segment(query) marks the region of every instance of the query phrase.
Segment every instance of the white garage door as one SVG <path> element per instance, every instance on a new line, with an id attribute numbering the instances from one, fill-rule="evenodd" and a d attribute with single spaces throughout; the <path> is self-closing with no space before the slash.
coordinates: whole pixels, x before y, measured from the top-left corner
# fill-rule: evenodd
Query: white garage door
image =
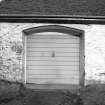
<path id="1" fill-rule="evenodd" d="M 75 36 L 68 34 L 53 32 L 43 32 L 41 33 L 37 33 L 29 35 L 27 37 L 26 48 L 27 46 L 26 55 L 26 82 L 28 83 L 45 84 L 79 84 L 79 42 L 80 38 L 77 36 Z"/>

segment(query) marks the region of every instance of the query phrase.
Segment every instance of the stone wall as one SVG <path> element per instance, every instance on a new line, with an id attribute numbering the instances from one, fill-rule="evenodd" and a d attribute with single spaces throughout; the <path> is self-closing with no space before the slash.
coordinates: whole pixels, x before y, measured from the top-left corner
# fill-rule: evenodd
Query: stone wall
<path id="1" fill-rule="evenodd" d="M 0 23 L 0 78 L 9 80 L 13 81 L 17 81 L 21 82 L 23 81 L 24 69 L 22 66 L 22 57 L 23 51 L 22 34 L 22 30 L 33 27 L 35 27 L 43 25 L 47 25 L 47 24 L 29 23 Z M 85 79 L 86 83 L 94 82 L 94 80 L 100 81 L 103 82 L 105 81 L 105 44 L 105 25 L 81 25 L 71 24 L 67 25 L 67 24 L 63 26 L 67 26 L 84 30 L 85 32 L 85 67 L 86 75 Z"/>

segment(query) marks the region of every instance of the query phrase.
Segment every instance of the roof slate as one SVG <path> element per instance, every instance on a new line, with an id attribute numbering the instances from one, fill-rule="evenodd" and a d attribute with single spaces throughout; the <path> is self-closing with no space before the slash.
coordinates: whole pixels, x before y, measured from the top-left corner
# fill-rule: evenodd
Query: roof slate
<path id="1" fill-rule="evenodd" d="M 88 16 L 105 16 L 105 0 L 5 0 L 0 3 L 0 15 L 35 15 L 33 16 L 40 15 L 80 15 L 85 16 L 83 15 Z"/>

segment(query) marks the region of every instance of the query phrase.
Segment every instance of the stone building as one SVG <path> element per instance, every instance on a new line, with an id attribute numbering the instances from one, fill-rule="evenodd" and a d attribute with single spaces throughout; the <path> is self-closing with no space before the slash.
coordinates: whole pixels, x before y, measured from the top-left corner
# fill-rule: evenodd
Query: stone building
<path id="1" fill-rule="evenodd" d="M 51 84 L 50 88 L 53 88 L 53 84 L 56 88 L 60 88 L 54 84 L 62 84 L 63 89 L 63 85 L 74 84 L 78 85 L 86 83 L 85 84 L 97 82 L 105 82 L 105 24 L 104 26 L 105 5 L 104 0 L 74 0 L 76 1 L 70 0 L 12 0 L 3 0 L 0 4 L 0 45 L 0 78 L 8 80 L 29 83 L 33 83 L 37 84 L 41 88 L 40 84 Z M 46 86 L 43 87 L 46 88 Z"/>

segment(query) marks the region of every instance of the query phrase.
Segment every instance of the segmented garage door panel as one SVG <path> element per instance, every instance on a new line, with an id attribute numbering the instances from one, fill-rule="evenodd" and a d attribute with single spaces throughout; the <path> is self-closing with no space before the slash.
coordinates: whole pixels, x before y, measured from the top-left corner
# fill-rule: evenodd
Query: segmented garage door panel
<path id="1" fill-rule="evenodd" d="M 72 84 L 76 85 L 79 84 L 78 81 L 78 79 L 72 78 L 64 78 L 66 79 L 62 78 L 44 78 L 46 79 L 42 78 L 38 79 L 40 78 L 27 78 L 28 81 L 26 82 L 29 83 L 42 84 Z"/>
<path id="2" fill-rule="evenodd" d="M 59 69 L 61 70 L 57 69 L 59 70 L 53 69 L 43 69 L 45 70 L 41 69 L 39 70 L 37 69 L 31 69 L 27 71 L 27 76 L 29 73 L 29 75 L 33 74 L 34 75 L 38 75 L 36 74 L 41 75 L 45 75 L 47 71 L 47 75 L 52 75 L 50 74 L 55 75 L 65 75 L 73 74 L 80 75 L 78 74 L 80 73 L 75 70 L 69 70 Z M 74 75 L 70 75 L 72 76 Z"/>
<path id="3" fill-rule="evenodd" d="M 64 52 L 61 52 L 57 51 L 59 52 L 55 51 L 56 52 L 56 56 L 59 57 L 77 57 L 78 58 L 79 57 L 79 53 L 77 52 L 78 53 L 70 52 L 69 53 L 62 51 Z M 44 56 L 42 56 L 42 53 L 36 52 L 27 52 L 27 56 L 30 57 L 51 57 L 51 52 L 46 52 L 48 51 L 44 52 Z"/>
<path id="4" fill-rule="evenodd" d="M 79 84 L 79 44 L 80 42 L 79 37 L 67 34 L 54 32 L 45 32 L 43 33 L 37 33 L 30 35 L 27 36 L 27 55 L 26 60 L 27 58 L 26 73 L 26 79 L 28 83 L 46 84 Z"/>
<path id="5" fill-rule="evenodd" d="M 43 66 L 43 69 L 42 66 L 30 65 L 32 66 L 28 66 L 26 67 L 27 71 L 30 70 L 60 70 L 58 69 L 62 70 L 60 69 L 67 70 L 74 70 L 78 71 L 78 66 L 64 66 L 62 65 L 58 66 L 60 65 L 56 66 Z"/>
<path id="6" fill-rule="evenodd" d="M 61 65 L 64 66 L 79 66 L 79 62 L 71 62 L 73 61 L 69 62 L 71 61 L 66 61 L 66 60 L 62 62 L 63 61 L 57 60 L 59 61 L 52 61 L 46 60 L 48 61 L 44 60 L 43 61 L 39 60 L 34 60 L 32 61 L 27 61 L 28 65 L 29 66 L 34 65 L 35 66 L 39 65 L 37 66 L 44 66 L 42 65 L 51 66 L 56 66 L 56 67 L 60 65 L 61 67 Z"/>
<path id="7" fill-rule="evenodd" d="M 64 44 L 64 43 L 57 43 L 57 42 L 53 43 L 53 47 L 52 48 L 54 47 L 54 48 L 62 48 L 62 45 L 64 48 L 78 48 L 79 47 L 79 44 L 78 43 L 70 43 L 70 42 L 68 44 Z M 32 43 L 32 42 L 31 43 L 28 43 L 27 47 L 30 48 L 30 47 L 36 47 L 37 48 L 37 47 L 39 48 L 39 47 L 43 47 L 45 44 L 48 44 L 48 43 L 44 43 L 44 45 L 43 45 L 43 43 L 40 42 L 40 43 L 37 43 L 35 44 L 35 42 Z M 46 48 L 49 48 L 48 46 Z M 52 43 L 50 42 L 50 43 Z M 40 46 L 38 47 L 38 46 Z"/>

